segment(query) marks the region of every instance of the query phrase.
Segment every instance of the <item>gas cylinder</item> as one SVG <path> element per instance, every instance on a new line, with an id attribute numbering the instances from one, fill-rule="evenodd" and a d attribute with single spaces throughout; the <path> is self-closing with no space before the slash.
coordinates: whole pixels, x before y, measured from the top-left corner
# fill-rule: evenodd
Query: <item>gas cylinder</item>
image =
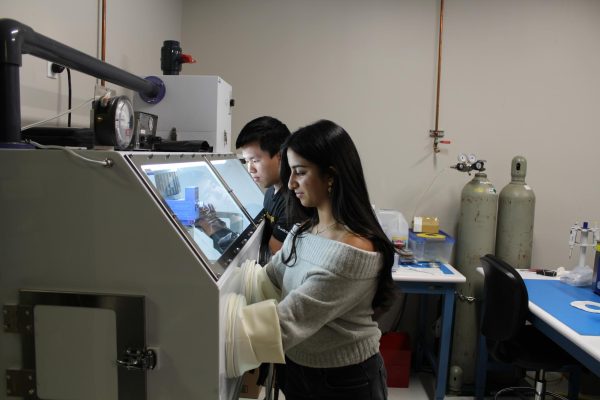
<path id="1" fill-rule="evenodd" d="M 483 275 L 475 270 L 481 266 L 480 257 L 494 252 L 495 244 L 498 198 L 496 190 L 485 173 L 479 172 L 464 187 L 461 193 L 460 213 L 457 232 L 456 245 L 455 267 L 466 277 L 466 282 L 457 286 L 459 298 L 456 303 L 452 354 L 451 359 L 451 367 L 460 367 L 463 372 L 463 383 L 468 385 L 474 382 L 476 360 L 479 320 L 476 307 L 475 298 L 480 298 L 483 290 Z"/>
<path id="2" fill-rule="evenodd" d="M 532 251 L 535 203 L 535 195 L 532 189 L 526 184 L 525 180 L 527 169 L 527 160 L 521 156 L 516 156 L 512 159 L 511 168 L 511 181 L 500 191 L 498 210 L 498 221 L 496 239 L 496 255 L 515 268 L 530 268 Z"/>

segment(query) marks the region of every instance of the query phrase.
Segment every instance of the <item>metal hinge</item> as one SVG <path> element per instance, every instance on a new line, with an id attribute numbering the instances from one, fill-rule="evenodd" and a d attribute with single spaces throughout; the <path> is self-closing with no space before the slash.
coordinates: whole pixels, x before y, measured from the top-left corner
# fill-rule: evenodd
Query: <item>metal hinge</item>
<path id="1" fill-rule="evenodd" d="M 155 368 L 157 361 L 155 350 L 149 349 L 142 350 L 140 349 L 128 348 L 122 358 L 117 360 L 117 364 L 124 367 L 129 370 L 151 370 Z"/>
<path id="2" fill-rule="evenodd" d="M 34 370 L 6 370 L 6 395 L 12 397 L 21 397 L 27 399 L 38 399 L 36 391 L 36 378 Z"/>
<path id="3" fill-rule="evenodd" d="M 3 323 L 4 331 L 8 333 L 12 333 L 25 334 L 29 335 L 34 333 L 34 319 L 33 306 L 27 305 L 3 305 Z"/>

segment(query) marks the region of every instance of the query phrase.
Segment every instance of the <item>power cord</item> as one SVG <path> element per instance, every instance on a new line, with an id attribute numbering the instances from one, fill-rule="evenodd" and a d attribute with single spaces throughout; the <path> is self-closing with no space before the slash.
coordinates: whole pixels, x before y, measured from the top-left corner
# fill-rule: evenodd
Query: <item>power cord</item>
<path id="1" fill-rule="evenodd" d="M 68 108 L 71 109 L 72 105 L 72 89 L 71 72 L 70 68 L 66 68 L 67 72 L 68 82 Z M 67 126 L 71 128 L 71 112 L 69 112 L 68 117 L 68 122 Z"/>
<path id="2" fill-rule="evenodd" d="M 114 161 L 109 158 L 102 160 L 96 160 L 85 157 L 77 153 L 71 149 L 66 147 L 54 145 L 43 145 L 31 140 L 27 139 L 26 138 L 25 142 L 32 144 L 37 148 L 42 149 L 54 149 L 61 150 L 65 151 L 71 155 L 90 163 L 97 164 L 109 168 L 114 166 Z"/>
<path id="3" fill-rule="evenodd" d="M 71 72 L 70 68 L 66 68 L 62 65 L 56 63 L 52 63 L 51 66 L 51 71 L 54 73 L 61 73 L 66 69 L 67 73 L 68 83 L 68 109 L 71 110 L 72 102 L 72 87 Z M 71 112 L 69 112 L 67 126 L 71 128 Z"/>
<path id="4" fill-rule="evenodd" d="M 420 205 L 421 201 L 431 188 L 439 176 L 443 174 L 445 172 L 451 168 L 449 167 L 445 167 L 445 168 L 441 170 L 434 176 L 429 185 L 423 192 L 419 197 L 416 203 L 412 214 L 411 219 L 409 222 L 410 223 L 413 221 L 417 211 L 419 205 Z"/>
<path id="5" fill-rule="evenodd" d="M 59 114 L 38 122 L 28 125 L 22 127 L 21 130 L 22 131 L 26 130 L 31 128 L 45 123 L 52 120 L 60 117 L 64 115 L 80 108 L 94 101 L 94 97 L 80 104 L 63 112 Z"/>

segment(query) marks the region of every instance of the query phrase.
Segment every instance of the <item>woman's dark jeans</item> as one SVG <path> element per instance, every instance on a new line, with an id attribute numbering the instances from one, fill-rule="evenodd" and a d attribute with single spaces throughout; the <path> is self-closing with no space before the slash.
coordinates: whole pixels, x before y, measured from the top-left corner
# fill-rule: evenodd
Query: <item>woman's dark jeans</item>
<path id="1" fill-rule="evenodd" d="M 386 381 L 387 375 L 381 355 L 378 353 L 368 359 L 358 364 L 335 368 L 311 368 L 298 365 L 286 357 L 286 365 L 277 365 L 277 382 L 287 400 L 387 400 L 387 392 Z"/>

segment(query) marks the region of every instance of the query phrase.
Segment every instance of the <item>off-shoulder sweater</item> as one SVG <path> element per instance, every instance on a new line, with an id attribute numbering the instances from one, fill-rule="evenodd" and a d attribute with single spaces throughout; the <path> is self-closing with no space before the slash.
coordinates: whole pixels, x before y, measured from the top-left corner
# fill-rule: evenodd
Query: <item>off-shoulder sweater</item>
<path id="1" fill-rule="evenodd" d="M 296 241 L 296 261 L 290 267 L 282 262 L 291 252 L 293 229 L 286 239 L 282 248 L 265 267 L 268 277 L 282 292 L 282 298 L 277 307 L 282 336 L 283 348 L 287 356 L 293 361 L 304 366 L 321 368 L 346 366 L 362 362 L 378 352 L 381 333 L 373 317 L 372 301 L 377 287 L 377 277 L 384 261 L 381 253 L 365 251 L 343 243 L 304 232 Z"/>

